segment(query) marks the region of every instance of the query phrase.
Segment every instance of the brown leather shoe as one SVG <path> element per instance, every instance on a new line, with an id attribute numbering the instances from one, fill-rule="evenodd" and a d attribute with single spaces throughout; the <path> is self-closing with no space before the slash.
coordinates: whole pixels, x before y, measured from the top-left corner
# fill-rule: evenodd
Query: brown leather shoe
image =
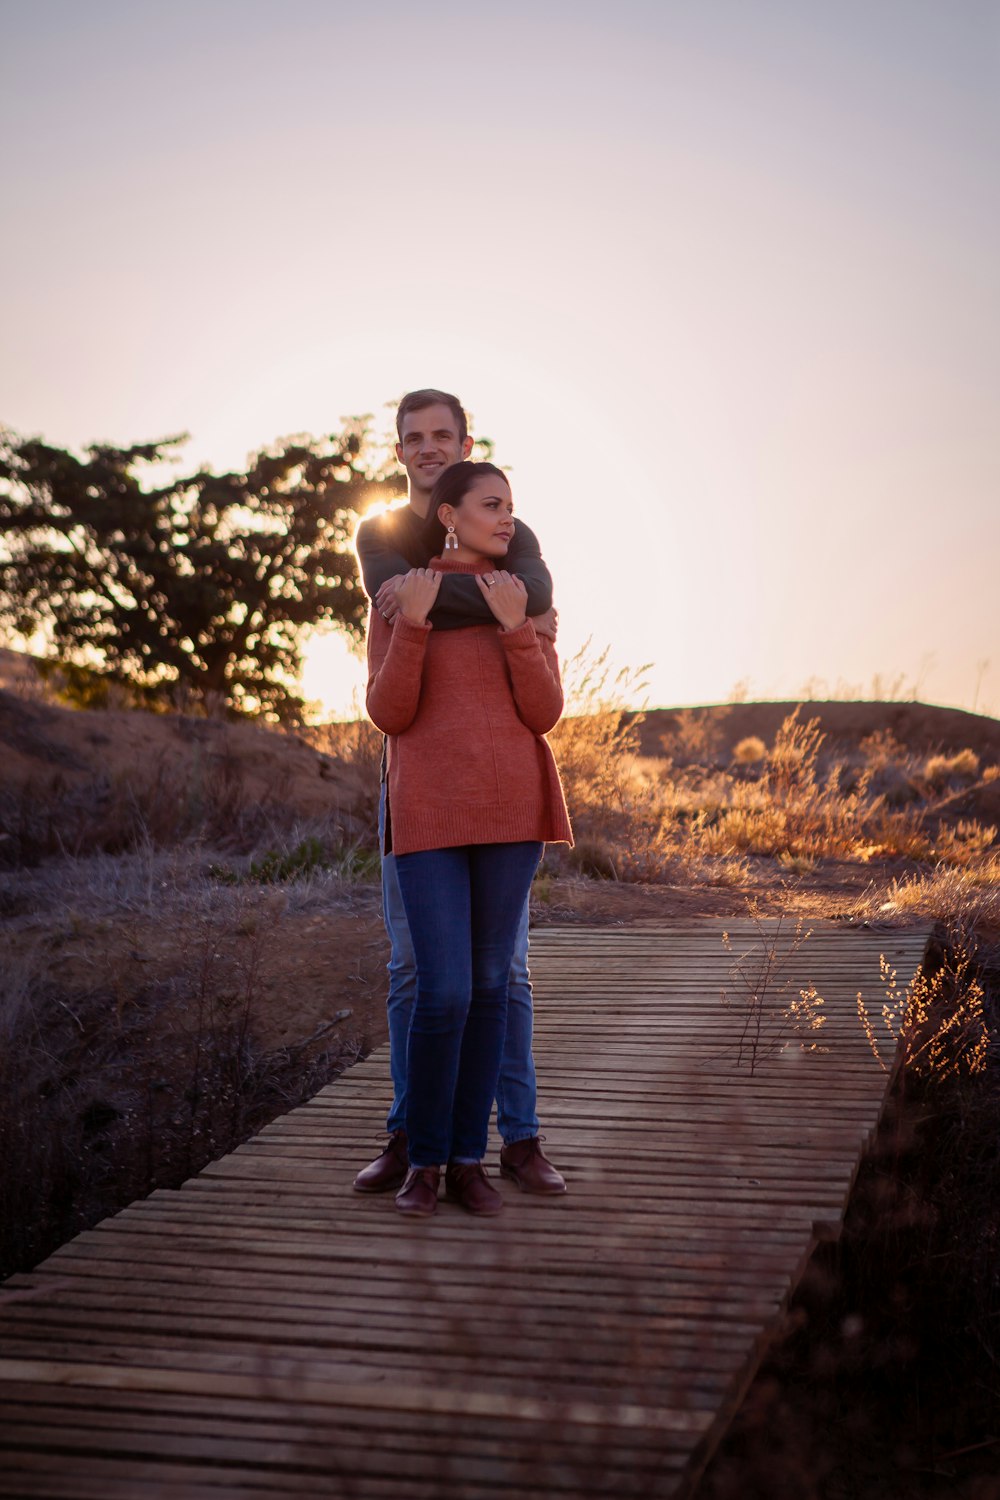
<path id="1" fill-rule="evenodd" d="M 498 1214 L 503 1208 L 503 1196 L 492 1186 L 481 1163 L 461 1163 L 449 1162 L 446 1171 L 446 1196 L 468 1212 L 479 1215 L 490 1216 Z"/>
<path id="2" fill-rule="evenodd" d="M 403 1186 L 395 1196 L 395 1206 L 399 1212 L 416 1216 L 428 1216 L 434 1214 L 437 1208 L 440 1177 L 440 1167 L 419 1168 L 413 1167 L 408 1170 Z"/>
<path id="3" fill-rule="evenodd" d="M 398 1130 L 390 1134 L 386 1148 L 376 1159 L 358 1173 L 353 1182 L 354 1191 L 376 1193 L 398 1188 L 403 1183 L 409 1166 L 406 1134 L 404 1130 Z"/>
<path id="4" fill-rule="evenodd" d="M 522 1191 L 539 1194 L 565 1194 L 567 1186 L 565 1180 L 543 1153 L 539 1137 L 535 1136 L 503 1147 L 500 1156 L 500 1172 L 502 1176 L 513 1181 Z"/>

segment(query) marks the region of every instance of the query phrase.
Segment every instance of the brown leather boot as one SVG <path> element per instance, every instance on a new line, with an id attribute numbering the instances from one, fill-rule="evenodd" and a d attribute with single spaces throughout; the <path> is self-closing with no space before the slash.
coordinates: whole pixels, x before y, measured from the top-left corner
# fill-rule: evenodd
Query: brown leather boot
<path id="1" fill-rule="evenodd" d="M 429 1216 L 436 1212 L 440 1177 L 440 1167 L 418 1168 L 414 1167 L 409 1169 L 404 1184 L 395 1197 L 395 1206 L 400 1213 L 416 1216 Z"/>
<path id="2" fill-rule="evenodd" d="M 503 1197 L 490 1183 L 482 1163 L 459 1163 L 449 1162 L 446 1171 L 446 1196 L 470 1213 L 485 1216 L 497 1215 L 503 1209 Z"/>
<path id="3" fill-rule="evenodd" d="M 500 1156 L 500 1172 L 502 1176 L 515 1182 L 517 1186 L 525 1192 L 552 1195 L 566 1192 L 566 1181 L 543 1153 L 539 1137 L 535 1136 L 503 1147 Z"/>
<path id="4" fill-rule="evenodd" d="M 367 1193 L 376 1193 L 398 1188 L 403 1182 L 409 1166 L 406 1133 L 402 1129 L 391 1133 L 385 1149 L 376 1159 L 358 1173 L 353 1182 L 354 1190 Z"/>

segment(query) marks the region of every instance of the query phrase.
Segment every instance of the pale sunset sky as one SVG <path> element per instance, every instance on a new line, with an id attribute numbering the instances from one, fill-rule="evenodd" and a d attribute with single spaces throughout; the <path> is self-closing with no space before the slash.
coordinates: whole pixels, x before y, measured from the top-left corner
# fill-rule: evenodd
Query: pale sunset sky
<path id="1" fill-rule="evenodd" d="M 564 657 L 589 637 L 621 666 L 650 662 L 650 705 L 724 701 L 738 682 L 755 698 L 871 692 L 877 678 L 927 700 L 1000 713 L 1000 0 L 529 0 L 344 4 L 336 0 L 9 1 L 1 4 L 0 118 L 4 170 L 0 422 L 59 445 L 141 441 L 191 431 L 187 460 L 229 467 L 282 434 L 336 432 L 343 416 L 375 412 L 413 386 L 454 390 L 510 470 L 516 506 L 538 533 L 555 579 Z M 304 690 L 342 714 L 363 674 L 335 637 L 311 645 Z"/>

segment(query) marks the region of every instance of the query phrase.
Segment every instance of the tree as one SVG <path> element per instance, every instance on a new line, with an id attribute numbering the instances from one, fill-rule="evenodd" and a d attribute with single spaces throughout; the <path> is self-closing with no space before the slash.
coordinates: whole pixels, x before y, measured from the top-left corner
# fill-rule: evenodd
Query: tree
<path id="1" fill-rule="evenodd" d="M 301 667 L 303 628 L 330 622 L 359 639 L 368 605 L 357 575 L 352 539 L 356 519 L 372 500 L 400 491 L 402 483 L 374 461 L 364 419 L 356 419 L 336 438 L 294 437 L 252 456 L 245 473 L 174 475 L 181 437 L 124 448 L 94 444 L 83 459 L 44 443 L 0 432 L 0 621 L 26 635 L 43 628 L 60 660 L 126 684 L 144 701 L 167 696 L 177 686 L 244 711 L 287 720 L 302 706 L 293 688 Z"/>

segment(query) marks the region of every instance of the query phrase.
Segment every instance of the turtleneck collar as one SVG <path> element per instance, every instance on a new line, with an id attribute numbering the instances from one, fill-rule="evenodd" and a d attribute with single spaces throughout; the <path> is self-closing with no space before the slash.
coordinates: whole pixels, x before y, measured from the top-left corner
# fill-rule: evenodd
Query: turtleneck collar
<path id="1" fill-rule="evenodd" d="M 429 568 L 436 571 L 459 574 L 483 574 L 505 566 L 503 560 L 492 561 L 485 559 L 475 563 L 464 563 L 455 561 L 443 555 L 431 559 L 428 564 Z"/>

